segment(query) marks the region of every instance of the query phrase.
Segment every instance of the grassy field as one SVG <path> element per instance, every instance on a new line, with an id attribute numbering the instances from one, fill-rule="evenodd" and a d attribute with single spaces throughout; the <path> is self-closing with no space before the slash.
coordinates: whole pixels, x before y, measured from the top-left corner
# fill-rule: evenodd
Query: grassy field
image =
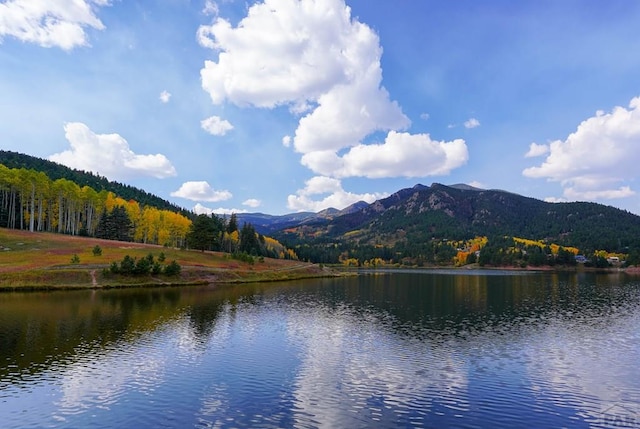
<path id="1" fill-rule="evenodd" d="M 273 281 L 339 275 L 327 269 L 298 261 L 278 260 L 266 258 L 262 261 L 256 260 L 253 264 L 233 259 L 227 253 L 191 251 L 144 244 L 115 241 L 48 233 L 35 233 L 0 228 L 0 289 L 20 289 L 113 287 L 192 284 L 227 282 Z M 163 252 L 168 263 L 174 260 L 183 268 L 181 274 L 175 278 L 162 275 L 152 276 L 126 277 L 105 273 L 113 261 L 120 262 L 127 255 L 139 259 L 150 253 L 157 259 Z M 93 249 L 98 244 L 103 254 L 94 256 Z"/>

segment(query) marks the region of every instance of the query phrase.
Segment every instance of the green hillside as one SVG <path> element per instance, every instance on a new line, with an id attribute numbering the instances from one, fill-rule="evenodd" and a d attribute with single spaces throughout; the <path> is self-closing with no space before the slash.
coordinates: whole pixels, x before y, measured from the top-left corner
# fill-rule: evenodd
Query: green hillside
<path id="1" fill-rule="evenodd" d="M 90 172 L 73 169 L 57 163 L 43 159 L 15 152 L 0 150 L 0 163 L 9 168 L 23 168 L 43 172 L 52 180 L 65 179 L 73 182 L 77 184 L 81 187 L 88 186 L 99 192 L 103 190 L 109 191 L 126 200 L 134 200 L 143 205 L 148 205 L 161 210 L 166 210 L 182 214 L 184 216 L 193 217 L 193 213 L 186 209 L 178 206 L 157 196 L 140 189 L 114 181 L 110 181 L 105 177 L 100 176 Z"/>
<path id="2" fill-rule="evenodd" d="M 631 253 L 640 249 L 640 216 L 612 207 L 589 202 L 550 203 L 498 190 L 483 190 L 467 187 L 434 184 L 430 187 L 421 185 L 401 190 L 358 211 L 326 221 L 319 220 L 289 228 L 276 235 L 282 242 L 294 247 L 300 257 L 325 262 L 337 262 L 339 258 L 354 257 L 360 261 L 377 257 L 387 260 L 409 258 L 436 261 L 439 251 L 446 251 L 448 259 L 452 251 L 442 246 L 442 242 L 459 242 L 482 236 L 497 239 L 505 236 L 523 238 L 577 248 L 587 255 L 599 250 L 615 253 Z"/>

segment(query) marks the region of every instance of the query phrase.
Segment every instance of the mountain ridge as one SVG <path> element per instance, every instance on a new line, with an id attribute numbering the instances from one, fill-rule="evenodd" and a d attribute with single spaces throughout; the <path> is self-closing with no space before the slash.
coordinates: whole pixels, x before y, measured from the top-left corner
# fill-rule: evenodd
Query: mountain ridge
<path id="1" fill-rule="evenodd" d="M 326 220 L 319 219 L 295 226 L 275 234 L 277 238 L 291 246 L 312 245 L 345 247 L 352 246 L 387 247 L 399 252 L 426 246 L 439 240 L 466 240 L 479 236 L 509 236 L 542 241 L 592 251 L 601 250 L 627 252 L 631 249 L 640 249 L 640 217 L 627 211 L 597 203 L 587 202 L 572 202 L 552 203 L 500 190 L 486 190 L 463 186 L 449 186 L 435 183 L 430 186 L 418 185 L 400 190 L 355 211 Z"/>
<path id="2" fill-rule="evenodd" d="M 428 186 L 421 184 L 399 190 L 386 197 L 370 203 L 359 201 L 343 209 L 326 209 L 317 213 L 307 212 L 273 215 L 261 213 L 236 213 L 239 223 L 251 223 L 258 233 L 272 235 L 290 245 L 318 245 L 387 247 L 397 252 L 418 246 L 425 246 L 435 240 L 462 240 L 477 236 L 510 236 L 552 242 L 582 249 L 626 252 L 630 249 L 640 249 L 640 217 L 625 210 L 592 202 L 548 202 L 501 190 L 483 189 L 464 184 L 445 185 L 436 182 Z M 93 174 L 71 169 L 53 162 L 13 152 L 0 151 L 0 163 L 10 168 L 24 168 L 42 171 L 55 179 L 59 177 L 92 186 L 92 181 L 115 186 L 120 190 L 134 192 L 135 196 L 114 192 L 123 198 L 130 198 L 145 204 L 169 207 L 175 211 L 194 214 L 144 191 L 114 182 Z"/>

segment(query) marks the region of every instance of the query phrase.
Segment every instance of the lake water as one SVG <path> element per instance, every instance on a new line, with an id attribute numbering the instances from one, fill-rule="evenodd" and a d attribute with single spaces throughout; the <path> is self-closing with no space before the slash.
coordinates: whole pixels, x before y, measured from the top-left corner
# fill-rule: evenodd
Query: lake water
<path id="1" fill-rule="evenodd" d="M 215 287 L 15 293 L 0 293 L 0 428 L 157 428 L 296 427 L 300 428 L 469 427 L 505 428 L 558 427 L 640 427 L 640 279 L 620 274 L 539 273 L 447 270 L 400 273 L 367 274 L 351 278 Z"/>

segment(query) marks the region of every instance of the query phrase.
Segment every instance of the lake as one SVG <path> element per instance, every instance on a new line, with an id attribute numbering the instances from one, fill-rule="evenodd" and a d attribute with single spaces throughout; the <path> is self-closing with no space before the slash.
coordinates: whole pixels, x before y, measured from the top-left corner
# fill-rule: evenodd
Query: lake
<path id="1" fill-rule="evenodd" d="M 229 427 L 282 428 L 507 427 L 640 427 L 640 279 L 623 274 L 510 272 L 504 271 L 427 270 L 371 272 L 357 277 L 236 286 L 9 293 L 0 293 L 0 427 L 5 428 L 225 428 Z"/>

